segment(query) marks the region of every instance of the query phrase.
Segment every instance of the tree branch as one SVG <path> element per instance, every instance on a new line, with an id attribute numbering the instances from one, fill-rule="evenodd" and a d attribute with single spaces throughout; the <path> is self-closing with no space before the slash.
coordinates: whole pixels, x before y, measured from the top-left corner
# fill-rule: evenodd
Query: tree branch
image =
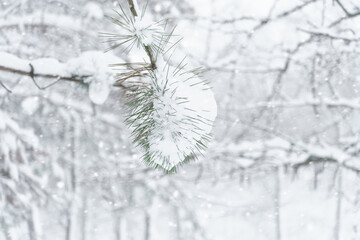
<path id="1" fill-rule="evenodd" d="M 152 52 L 150 48 L 150 46 L 143 44 L 143 46 L 149 58 L 151 65 L 151 67 L 154 71 L 156 68 L 156 64 L 155 59 Z M 137 4 L 136 0 L 128 0 L 129 7 L 131 12 L 134 17 L 134 18 L 138 16 L 138 14 L 136 10 L 135 3 L 137 6 Z"/>
<path id="2" fill-rule="evenodd" d="M 35 71 L 25 71 L 7 67 L 5 66 L 1 66 L 0 64 L 0 71 L 3 71 L 31 77 L 42 77 L 46 78 L 63 80 L 68 81 L 74 82 L 83 83 L 86 78 L 90 77 L 90 75 L 78 76 L 62 76 L 50 74 L 45 74 L 35 73 Z"/>
<path id="3" fill-rule="evenodd" d="M 33 81 L 36 86 L 40 89 L 45 89 L 53 85 L 61 80 L 65 81 L 76 82 L 82 84 L 84 84 L 88 78 L 92 77 L 94 73 L 90 73 L 80 69 L 84 68 L 88 70 L 89 66 L 81 66 L 79 70 L 72 74 L 73 69 L 68 69 L 69 63 L 61 63 L 54 59 L 40 59 L 40 63 L 37 59 L 30 61 L 21 59 L 14 55 L 4 52 L 0 52 L 0 71 L 21 75 L 25 76 L 29 76 Z M 50 79 L 54 79 L 56 80 L 49 84 L 44 87 L 39 86 L 36 80 L 37 77 Z M 116 87 L 120 87 L 126 90 L 131 90 L 125 86 L 121 83 L 114 83 L 113 86 Z M 11 91 L 3 84 L 5 83 L 0 82 L 0 86 L 4 87 L 7 91 Z M 82 65 L 83 63 L 79 62 L 78 64 Z M 109 68 L 109 76 L 111 70 Z M 74 60 L 73 58 L 68 61 Z M 41 67 L 42 65 L 47 67 Z"/>

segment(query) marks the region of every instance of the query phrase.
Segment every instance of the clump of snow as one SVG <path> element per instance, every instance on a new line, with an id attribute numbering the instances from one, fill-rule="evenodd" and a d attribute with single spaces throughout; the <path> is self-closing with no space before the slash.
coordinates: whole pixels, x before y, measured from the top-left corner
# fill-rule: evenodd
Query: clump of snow
<path id="1" fill-rule="evenodd" d="M 29 69 L 29 63 L 26 61 L 19 58 L 18 57 L 8 53 L 4 52 L 0 52 L 0 66 L 7 67 L 5 68 L 10 68 L 24 71 L 28 71 Z"/>
<path id="2" fill-rule="evenodd" d="M 132 32 L 136 37 L 142 44 L 149 45 L 153 44 L 155 40 L 158 36 L 161 29 L 158 24 L 154 23 L 143 17 L 136 16 L 131 29 Z"/>
<path id="3" fill-rule="evenodd" d="M 77 75 L 86 75 L 91 76 L 85 80 L 89 83 L 89 96 L 90 100 L 96 104 L 103 104 L 106 100 L 110 92 L 111 87 L 114 82 L 113 74 L 108 65 L 120 62 L 122 61 L 113 55 L 97 51 L 89 51 L 83 53 L 77 58 L 72 59 L 67 62 L 66 67 L 68 74 Z"/>
<path id="4" fill-rule="evenodd" d="M 99 105 L 104 103 L 107 99 L 110 93 L 110 85 L 103 81 L 94 81 L 90 83 L 89 88 L 89 97 L 92 102 Z"/>
<path id="5" fill-rule="evenodd" d="M 21 104 L 21 106 L 23 110 L 26 114 L 30 115 L 34 114 L 34 112 L 38 109 L 39 105 L 39 97 L 35 96 L 36 97 L 29 97 L 23 100 Z"/>
<path id="6" fill-rule="evenodd" d="M 82 53 L 79 57 L 71 59 L 66 63 L 66 69 L 68 74 L 77 75 L 89 75 L 92 77 L 88 78 L 88 82 L 92 81 L 106 78 L 112 74 L 109 70 L 109 65 L 121 61 L 121 59 L 113 55 L 105 53 L 98 51 L 87 51 Z M 113 82 L 111 78 L 106 81 Z"/>
<path id="7" fill-rule="evenodd" d="M 217 113 L 217 105 L 212 91 L 208 85 L 197 76 L 190 72 L 180 71 L 174 67 L 168 65 L 166 61 L 158 58 L 157 65 L 157 69 L 152 77 L 152 87 L 154 94 L 152 101 L 153 109 L 150 114 L 145 116 L 141 115 L 139 119 L 134 120 L 140 123 L 150 118 L 155 122 L 148 129 L 149 135 L 147 139 L 149 143 L 149 149 L 147 149 L 153 157 L 153 161 L 167 170 L 171 169 L 182 162 L 188 157 L 194 155 L 203 149 L 202 143 L 206 142 L 209 138 Z"/>
<path id="8" fill-rule="evenodd" d="M 102 19 L 104 15 L 104 14 L 100 6 L 100 5 L 95 2 L 88 2 L 84 7 L 84 11 L 86 16 L 91 19 Z"/>
<path id="9" fill-rule="evenodd" d="M 64 64 L 59 62 L 57 59 L 51 58 L 39 58 L 41 59 L 37 59 L 30 62 L 34 69 L 34 73 L 39 74 L 44 74 L 55 75 L 55 76 L 59 75 L 59 76 L 63 75 L 66 69 Z"/>
<path id="10" fill-rule="evenodd" d="M 92 102 L 97 104 L 101 104 L 105 102 L 110 92 L 111 86 L 114 82 L 113 73 L 109 66 L 111 64 L 122 62 L 121 59 L 111 54 L 98 51 L 88 51 L 82 53 L 80 56 L 69 60 L 65 63 L 62 63 L 55 59 L 51 58 L 42 58 L 29 61 L 21 59 L 11 54 L 3 52 L 0 52 L 0 66 L 11 69 L 27 72 L 31 71 L 30 64 L 33 68 L 34 74 L 49 75 L 61 77 L 88 76 L 83 80 L 89 84 L 89 96 Z M 25 108 L 29 108 L 29 102 L 25 103 Z"/>

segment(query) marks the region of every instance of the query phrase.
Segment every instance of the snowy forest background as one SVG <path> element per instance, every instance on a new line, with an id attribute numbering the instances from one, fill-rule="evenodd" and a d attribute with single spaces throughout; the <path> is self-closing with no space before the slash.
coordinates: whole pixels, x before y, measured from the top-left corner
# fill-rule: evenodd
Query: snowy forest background
<path id="1" fill-rule="evenodd" d="M 206 70 L 204 76 L 210 83 L 216 96 L 218 113 L 213 132 L 213 139 L 203 157 L 180 168 L 176 174 L 169 175 L 145 166 L 129 137 L 130 132 L 123 122 L 124 88 L 113 87 L 109 97 L 102 106 L 94 104 L 86 86 L 73 80 L 85 73 L 101 81 L 110 81 L 116 72 L 107 64 L 132 61 L 144 57 L 136 49 L 127 55 L 120 49 L 102 54 L 110 46 L 99 37 L 99 32 L 115 32 L 120 29 L 103 16 L 114 16 L 112 9 L 127 5 L 127 1 L 95 0 L 0 0 L 0 240 L 95 240 L 100 239 L 123 240 L 222 240 L 244 239 L 269 240 L 360 240 L 360 2 L 356 0 L 149 0 L 146 14 L 154 20 L 167 19 L 170 26 L 177 25 L 176 34 L 184 38 L 179 46 L 193 66 L 203 66 Z M 60 65 L 71 75 L 68 80 L 54 77 Z M 29 61 L 38 75 L 31 77 Z M 140 5 L 147 3 L 139 0 Z"/>

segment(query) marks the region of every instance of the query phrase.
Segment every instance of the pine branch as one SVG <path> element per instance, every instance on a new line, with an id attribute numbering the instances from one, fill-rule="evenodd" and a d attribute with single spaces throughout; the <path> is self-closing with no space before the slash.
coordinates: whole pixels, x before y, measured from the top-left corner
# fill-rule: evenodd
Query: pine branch
<path id="1" fill-rule="evenodd" d="M 168 173 L 176 172 L 177 167 L 195 159 L 203 153 L 211 137 L 210 131 L 216 116 L 216 104 L 213 93 L 205 81 L 201 80 L 199 74 L 201 73 L 198 68 L 190 70 L 186 68 L 185 58 L 176 65 L 169 60 L 174 53 L 180 40 L 172 41 L 175 28 L 170 31 L 166 31 L 166 25 L 162 21 L 158 22 L 145 21 L 143 17 L 145 10 L 140 14 L 136 0 L 128 0 L 130 17 L 120 5 L 121 13 L 115 11 L 119 18 L 109 17 L 112 22 L 122 28 L 127 34 L 104 33 L 103 36 L 107 38 L 109 43 L 113 43 L 110 50 L 126 44 L 125 50 L 130 50 L 135 44 L 139 48 L 144 48 L 151 62 L 139 63 L 113 64 L 116 66 L 127 68 L 117 75 L 117 82 L 127 84 L 136 89 L 127 95 L 128 99 L 125 105 L 127 111 L 125 123 L 132 129 L 133 142 L 140 148 L 143 155 L 142 159 L 147 165 L 161 169 Z M 145 79 L 138 81 L 129 80 L 135 77 Z M 207 99 L 206 104 L 201 101 Z"/>
<path id="2" fill-rule="evenodd" d="M 137 12 L 135 8 L 135 6 L 133 0 L 128 0 L 130 10 L 134 17 L 137 17 Z"/>
<path id="3" fill-rule="evenodd" d="M 150 46 L 143 44 L 143 46 L 149 58 L 151 65 L 151 67 L 154 71 L 156 68 L 156 66 L 155 59 L 151 50 Z M 138 16 L 138 14 L 135 7 L 134 2 L 134 1 L 138 1 L 136 0 L 128 0 L 130 10 L 133 16 L 136 17 Z M 135 2 L 136 4 L 138 3 L 136 2 Z"/>

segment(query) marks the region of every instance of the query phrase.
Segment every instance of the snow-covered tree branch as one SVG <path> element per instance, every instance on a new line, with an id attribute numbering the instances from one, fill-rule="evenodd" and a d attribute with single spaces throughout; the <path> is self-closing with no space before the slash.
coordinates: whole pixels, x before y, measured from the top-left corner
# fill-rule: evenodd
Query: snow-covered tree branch
<path id="1" fill-rule="evenodd" d="M 100 239 L 123 240 L 207 240 L 230 239 L 287 240 L 319 239 L 324 240 L 359 239 L 360 219 L 359 157 L 360 153 L 360 40 L 360 3 L 355 0 L 247 0 L 240 1 L 202 0 L 195 1 L 135 0 L 110 1 L 106 0 L 0 0 L 0 240 L 95 240 Z"/>

